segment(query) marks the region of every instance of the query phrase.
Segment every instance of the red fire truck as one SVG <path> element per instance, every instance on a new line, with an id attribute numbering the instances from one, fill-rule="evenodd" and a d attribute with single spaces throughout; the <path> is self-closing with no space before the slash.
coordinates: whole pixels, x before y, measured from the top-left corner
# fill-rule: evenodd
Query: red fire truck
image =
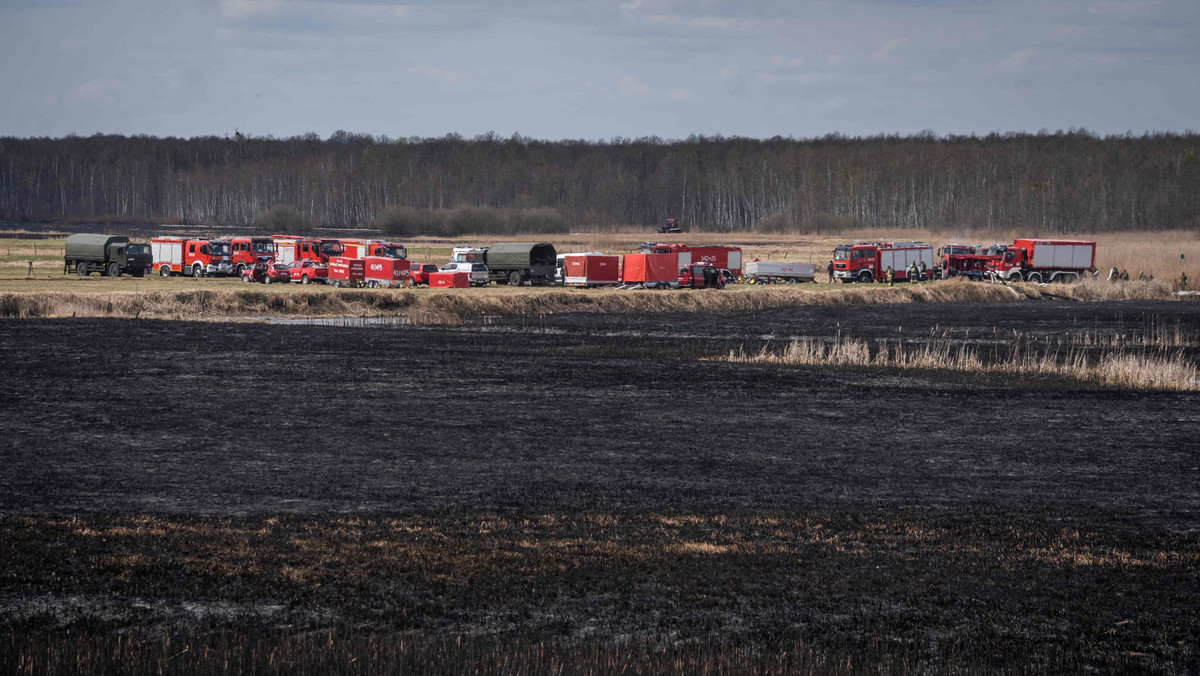
<path id="1" fill-rule="evenodd" d="M 246 269 L 261 265 L 266 266 L 274 262 L 275 256 L 274 243 L 272 239 L 264 237 L 235 237 L 224 241 L 229 244 L 232 253 L 231 260 L 235 275 L 242 276 Z"/>
<path id="2" fill-rule="evenodd" d="M 1078 281 L 1084 274 L 1095 271 L 1095 253 L 1096 243 L 1091 241 L 1036 239 L 1015 239 L 1012 245 L 995 245 L 987 252 L 993 256 L 988 265 L 989 273 L 1009 281 L 1054 282 L 1067 282 Z"/>
<path id="3" fill-rule="evenodd" d="M 344 256 L 355 258 L 365 258 L 370 256 L 400 259 L 406 258 L 406 248 L 401 244 L 377 240 L 345 239 L 340 241 L 344 249 Z"/>
<path id="4" fill-rule="evenodd" d="M 192 239 L 180 237 L 156 237 L 151 239 L 151 247 L 154 261 L 153 266 L 161 276 L 168 276 L 175 273 L 189 275 L 199 278 L 207 275 L 230 274 L 232 270 L 230 246 L 225 240 Z"/>
<path id="5" fill-rule="evenodd" d="M 344 255 L 345 247 L 339 240 L 331 239 L 312 239 L 283 235 L 271 235 L 275 248 L 275 262 L 284 263 L 290 263 L 297 260 L 311 260 L 327 264 L 331 257 Z"/>
<path id="6" fill-rule="evenodd" d="M 674 253 L 678 255 L 677 265 L 684 266 L 694 263 L 702 263 L 711 264 L 719 270 L 728 270 L 732 277 L 739 277 L 742 273 L 742 251 L 739 247 L 718 245 L 710 246 L 691 246 L 679 243 L 666 243 L 644 242 L 639 249 L 639 253 Z"/>
<path id="7" fill-rule="evenodd" d="M 911 264 L 915 263 L 919 266 L 924 266 L 924 276 L 931 276 L 934 265 L 934 253 L 932 245 L 916 242 L 892 242 L 888 243 L 860 243 L 852 245 L 838 245 L 834 250 L 834 276 L 844 283 L 882 281 L 886 278 L 886 269 L 891 266 L 896 281 L 908 281 L 908 271 Z"/>
<path id="8" fill-rule="evenodd" d="M 944 278 L 959 276 L 975 279 L 981 279 L 987 275 L 988 266 L 994 259 L 994 255 L 988 254 L 986 249 L 972 245 L 958 244 L 948 244 L 937 249 L 937 257 L 940 262 L 940 269 Z"/>

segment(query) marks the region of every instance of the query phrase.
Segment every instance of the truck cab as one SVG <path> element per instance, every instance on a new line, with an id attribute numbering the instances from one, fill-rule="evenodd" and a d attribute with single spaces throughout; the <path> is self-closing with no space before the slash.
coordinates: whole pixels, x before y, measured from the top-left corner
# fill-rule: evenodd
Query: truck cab
<path id="1" fill-rule="evenodd" d="M 262 237 L 247 238 L 243 237 L 236 237 L 228 240 L 231 250 L 231 261 L 236 275 L 241 277 L 247 268 L 253 268 L 257 266 L 267 266 L 275 260 L 275 249 L 273 239 Z"/>
<path id="2" fill-rule="evenodd" d="M 875 279 L 877 262 L 877 247 L 872 244 L 843 245 L 835 246 L 833 259 L 834 265 L 834 276 L 845 284 L 853 281 L 870 282 Z"/>

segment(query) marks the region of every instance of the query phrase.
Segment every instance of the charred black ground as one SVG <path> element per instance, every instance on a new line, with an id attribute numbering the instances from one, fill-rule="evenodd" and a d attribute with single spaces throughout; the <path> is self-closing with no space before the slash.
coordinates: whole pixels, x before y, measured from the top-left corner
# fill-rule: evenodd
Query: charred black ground
<path id="1" fill-rule="evenodd" d="M 519 637 L 505 646 L 550 640 L 570 657 L 580 644 L 602 653 L 637 642 L 666 646 L 735 646 L 741 656 L 799 644 L 827 668 L 853 652 L 900 670 L 949 664 L 1127 667 L 1169 671 L 1197 665 L 1200 581 L 1200 394 L 1106 391 L 1065 381 L 981 381 L 967 374 L 770 367 L 699 360 L 802 335 L 889 338 L 948 330 L 988 338 L 1012 330 L 1053 336 L 1083 329 L 1098 334 L 1165 326 L 1200 335 L 1200 303 L 1028 303 L 805 308 L 721 315 L 588 315 L 486 319 L 455 329 L 74 320 L 7 320 L 0 325 L 2 432 L 0 621 L 10 630 L 9 656 L 63 647 L 67 628 L 101 643 L 126 632 L 211 639 L 212 632 L 336 630 L 406 636 L 427 648 L 458 636 Z"/>

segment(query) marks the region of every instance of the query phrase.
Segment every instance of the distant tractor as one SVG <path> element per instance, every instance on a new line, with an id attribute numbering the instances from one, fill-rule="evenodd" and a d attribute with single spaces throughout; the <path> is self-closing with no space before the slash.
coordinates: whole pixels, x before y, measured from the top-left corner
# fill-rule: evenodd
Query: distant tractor
<path id="1" fill-rule="evenodd" d="M 673 218 L 668 218 L 665 223 L 656 230 L 656 234 L 675 234 L 682 233 L 682 230 L 679 225 L 677 219 Z"/>
<path id="2" fill-rule="evenodd" d="M 65 244 L 64 267 L 65 272 L 75 271 L 79 276 L 87 276 L 94 272 L 99 272 L 110 277 L 117 277 L 127 272 L 135 277 L 143 277 L 154 261 L 150 245 L 142 243 L 131 243 L 127 237 L 98 234 L 75 234 L 68 237 Z"/>

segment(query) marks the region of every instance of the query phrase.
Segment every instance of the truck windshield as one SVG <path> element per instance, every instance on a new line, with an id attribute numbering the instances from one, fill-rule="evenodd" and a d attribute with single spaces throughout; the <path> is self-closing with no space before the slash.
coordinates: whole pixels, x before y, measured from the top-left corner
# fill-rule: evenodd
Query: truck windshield
<path id="1" fill-rule="evenodd" d="M 225 243 L 212 242 L 210 245 L 210 251 L 212 255 L 221 256 L 226 256 L 230 255 L 230 248 L 229 244 Z"/>
<path id="2" fill-rule="evenodd" d="M 150 249 L 149 245 L 132 244 L 128 244 L 126 248 L 126 256 L 134 255 L 150 254 Z"/>
<path id="3" fill-rule="evenodd" d="M 391 246 L 387 247 L 381 247 L 378 254 L 382 257 L 398 258 L 404 258 L 406 254 L 405 248 L 401 246 Z"/>
<path id="4" fill-rule="evenodd" d="M 255 241 L 253 244 L 253 251 L 257 254 L 270 254 L 274 252 L 273 242 L 263 242 Z"/>
<path id="5" fill-rule="evenodd" d="M 834 260 L 844 261 L 849 259 L 849 249 L 835 249 L 834 254 Z"/>
<path id="6" fill-rule="evenodd" d="M 325 242 L 320 245 L 320 252 L 325 255 L 330 256 L 341 256 L 344 252 L 345 248 L 341 243 L 335 242 Z"/>

